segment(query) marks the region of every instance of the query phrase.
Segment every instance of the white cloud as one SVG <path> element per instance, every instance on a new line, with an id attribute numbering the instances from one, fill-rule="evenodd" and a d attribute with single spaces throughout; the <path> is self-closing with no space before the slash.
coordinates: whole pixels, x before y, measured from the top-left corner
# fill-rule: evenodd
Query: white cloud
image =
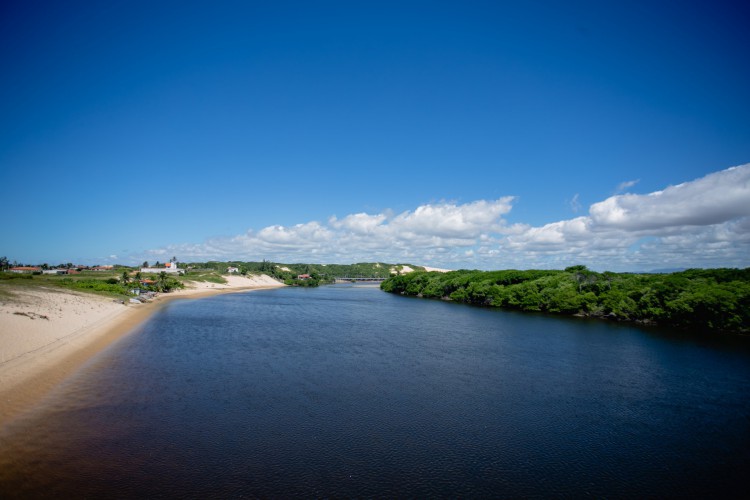
<path id="1" fill-rule="evenodd" d="M 640 179 L 635 179 L 637 180 L 625 181 L 623 182 L 618 185 L 615 191 L 616 193 L 620 193 L 635 185 L 639 182 L 640 182 Z"/>
<path id="2" fill-rule="evenodd" d="M 421 205 L 414 210 L 394 215 L 389 211 L 377 214 L 357 213 L 338 218 L 332 215 L 325 224 L 313 221 L 292 226 L 273 225 L 230 238 L 208 240 L 202 244 L 184 244 L 148 251 L 151 256 L 169 254 L 179 255 L 182 261 L 221 258 L 233 259 L 291 261 L 349 262 L 366 260 L 419 261 L 432 259 L 446 261 L 479 243 L 492 241 L 492 235 L 504 231 L 511 233 L 521 230 L 518 226 L 506 227 L 503 217 L 512 209 L 512 196 L 496 200 L 481 200 L 463 204 L 445 202 Z"/>
<path id="3" fill-rule="evenodd" d="M 593 222 L 598 228 L 617 228 L 633 230 L 643 230 L 681 226 L 702 226 L 721 223 L 736 217 L 750 215 L 750 164 L 710 174 L 700 179 L 674 186 L 646 195 L 627 194 L 614 196 L 591 206 L 590 215 Z"/>
<path id="4" fill-rule="evenodd" d="M 330 218 L 329 223 L 334 229 L 344 229 L 352 232 L 356 234 L 372 234 L 386 221 L 387 217 L 385 214 L 370 215 L 365 213 L 359 213 L 346 216 L 343 220 L 338 220 L 335 216 Z"/>
<path id="5" fill-rule="evenodd" d="M 498 232 L 502 229 L 501 217 L 511 211 L 513 197 L 507 197 L 492 201 L 486 201 L 482 200 L 462 205 L 458 205 L 446 203 L 434 205 L 424 205 L 419 207 L 413 212 L 405 212 L 393 219 L 391 225 L 401 232 L 410 232 L 414 234 L 445 238 L 474 239 L 487 232 Z"/>
<path id="6" fill-rule="evenodd" d="M 579 199 L 579 193 L 576 193 L 571 200 L 570 203 L 571 210 L 575 213 L 579 212 L 582 207 L 580 202 Z"/>
<path id="7" fill-rule="evenodd" d="M 745 267 L 750 265 L 750 168 L 750 164 L 712 173 L 702 178 L 643 195 L 618 194 L 592 205 L 588 214 L 535 227 L 520 223 L 508 225 L 504 217 L 512 210 L 513 196 L 461 204 L 450 202 L 430 203 L 396 215 L 388 211 L 376 214 L 358 213 L 329 218 L 325 223 L 312 221 L 290 226 L 274 225 L 233 237 L 208 240 L 200 244 L 176 245 L 148 252 L 145 256 L 176 255 L 183 261 L 215 259 L 270 260 L 282 262 L 345 262 L 368 261 L 406 262 L 442 267 L 499 269 L 508 268 L 559 268 L 581 262 L 595 269 L 626 270 L 634 271 L 670 267 L 711 267 L 722 266 Z M 620 184 L 624 190 L 638 181 Z"/>
<path id="8" fill-rule="evenodd" d="M 258 232 L 256 237 L 259 241 L 267 244 L 271 246 L 298 246 L 296 245 L 312 246 L 330 241 L 333 236 L 332 230 L 316 222 L 309 222 L 290 227 L 286 227 L 277 225 L 267 227 Z"/>
<path id="9" fill-rule="evenodd" d="M 617 267 L 621 269 L 662 267 L 666 261 L 675 266 L 689 267 L 700 261 L 702 266 L 750 266 L 750 252 L 748 246 L 748 218 L 750 214 L 750 164 L 713 173 L 699 179 L 645 195 L 626 194 L 613 196 L 590 207 L 588 216 L 553 223 L 508 237 L 508 245 L 517 251 L 545 251 L 550 255 L 563 253 L 600 267 Z M 628 249 L 644 238 L 651 238 L 647 243 L 634 250 Z"/>

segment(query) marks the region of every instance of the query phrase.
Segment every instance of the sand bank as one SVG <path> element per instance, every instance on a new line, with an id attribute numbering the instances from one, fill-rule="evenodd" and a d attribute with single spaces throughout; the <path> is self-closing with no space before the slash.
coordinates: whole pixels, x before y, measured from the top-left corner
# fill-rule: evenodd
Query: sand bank
<path id="1" fill-rule="evenodd" d="M 284 286 L 267 276 L 251 277 L 229 276 L 226 284 L 200 282 L 188 284 L 189 288 L 168 294 L 161 294 L 149 303 L 137 305 L 125 305 L 113 300 L 93 295 L 39 287 L 20 287 L 12 290 L 12 299 L 0 301 L 0 426 L 6 423 L 39 400 L 56 385 L 73 373 L 87 360 L 135 328 L 163 305 L 173 299 L 195 298 L 219 294 Z"/>

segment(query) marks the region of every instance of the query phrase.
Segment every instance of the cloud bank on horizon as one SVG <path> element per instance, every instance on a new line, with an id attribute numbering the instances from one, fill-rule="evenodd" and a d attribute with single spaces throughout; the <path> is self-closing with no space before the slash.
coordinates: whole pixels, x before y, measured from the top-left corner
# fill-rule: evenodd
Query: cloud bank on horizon
<path id="1" fill-rule="evenodd" d="M 202 243 L 173 245 L 151 250 L 134 258 L 154 258 L 176 255 L 183 261 L 226 260 L 339 263 L 374 261 L 398 263 L 403 262 L 456 269 L 559 268 L 581 263 L 598 270 L 637 271 L 691 267 L 746 267 L 750 265 L 750 163 L 709 174 L 704 177 L 646 194 L 616 194 L 589 207 L 588 214 L 535 227 L 521 223 L 510 223 L 507 218 L 517 200 L 512 195 L 493 200 L 479 200 L 461 204 L 447 201 L 428 204 L 397 214 L 387 211 L 377 214 L 359 213 L 329 218 L 326 222 L 310 221 L 290 226 L 274 225 L 228 238 L 209 239 Z M 638 181 L 626 181 L 618 187 L 618 191 L 632 187 Z"/>

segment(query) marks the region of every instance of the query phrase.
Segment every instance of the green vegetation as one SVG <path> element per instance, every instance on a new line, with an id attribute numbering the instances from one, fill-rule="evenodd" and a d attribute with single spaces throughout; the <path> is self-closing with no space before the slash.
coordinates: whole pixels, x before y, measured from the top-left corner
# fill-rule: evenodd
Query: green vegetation
<path id="1" fill-rule="evenodd" d="M 222 276 L 222 274 L 220 270 L 209 268 L 204 268 L 202 269 L 191 269 L 186 271 L 184 275 L 180 276 L 180 280 L 183 281 L 208 282 L 220 284 L 225 284 L 226 280 Z"/>
<path id="2" fill-rule="evenodd" d="M 21 274 L 6 272 L 0 272 L 0 280 L 4 281 L 17 280 L 30 280 L 34 277 L 30 274 Z"/>
<path id="3" fill-rule="evenodd" d="M 114 278 L 104 280 L 100 279 L 77 279 L 63 278 L 52 282 L 58 287 L 88 291 L 101 292 L 106 294 L 119 296 L 124 295 L 128 295 L 128 288 L 119 282 Z"/>
<path id="4" fill-rule="evenodd" d="M 10 290 L 6 289 L 6 287 L 2 286 L 0 286 L 0 302 L 10 301 L 11 300 L 15 298 L 15 294 Z"/>
<path id="5" fill-rule="evenodd" d="M 165 292 L 184 287 L 186 281 L 205 281 L 224 284 L 228 267 L 236 267 L 241 275 L 266 274 L 288 285 L 310 287 L 333 282 L 335 278 L 388 278 L 380 285 L 384 291 L 404 295 L 447 300 L 476 305 L 537 312 L 575 315 L 706 330 L 750 333 L 750 269 L 694 269 L 668 274 L 634 274 L 590 271 L 584 266 L 573 266 L 562 270 L 530 270 L 426 272 L 418 266 L 409 265 L 415 272 L 403 273 L 404 264 L 370 263 L 342 264 L 281 264 L 265 261 L 258 262 L 227 262 L 179 263 L 186 275 L 176 276 L 162 272 L 158 275 L 141 275 L 138 269 L 118 265 L 107 271 L 81 270 L 76 275 L 20 274 L 0 271 L 0 299 L 9 299 L 14 287 L 41 286 L 73 289 L 123 298 L 130 296 L 131 289 Z M 0 264 L 7 269 L 10 264 L 4 257 Z"/>
<path id="6" fill-rule="evenodd" d="M 443 299 L 469 304 L 527 311 L 586 316 L 713 331 L 750 332 L 750 269 L 693 269 L 670 274 L 633 274 L 589 271 L 585 266 L 574 266 L 563 270 L 452 271 L 447 273 L 418 272 L 392 277 L 381 284 L 383 291 L 411 296 Z"/>
<path id="7" fill-rule="evenodd" d="M 183 282 L 176 278 L 167 274 L 166 272 L 161 272 L 155 282 L 144 286 L 143 281 L 140 288 L 151 291 L 164 292 L 169 292 L 175 289 L 185 288 Z"/>
<path id="8" fill-rule="evenodd" d="M 243 276 L 266 274 L 289 286 L 313 287 L 333 282 L 336 277 L 370 278 L 387 278 L 393 272 L 400 273 L 405 265 L 381 263 L 360 263 L 348 265 L 330 264 L 281 264 L 263 260 L 259 262 L 245 262 L 241 261 L 178 262 L 178 267 L 185 273 L 181 275 L 161 273 L 159 275 L 147 274 L 141 276 L 140 267 L 117 266 L 104 270 L 77 267 L 72 264 L 63 264 L 53 267 L 76 270 L 77 274 L 57 275 L 36 273 L 32 274 L 20 274 L 0 271 L 0 283 L 8 282 L 17 285 L 22 283 L 44 286 L 73 289 L 123 298 L 132 296 L 129 292 L 136 287 L 142 290 L 167 292 L 177 288 L 184 288 L 186 282 L 194 281 L 224 284 L 230 267 L 236 267 Z M 7 268 L 11 265 L 4 257 L 0 262 Z M 153 267 L 161 267 L 162 263 L 156 262 Z M 44 264 L 39 266 L 43 269 L 50 267 Z M 414 269 L 423 269 L 417 266 L 408 266 Z M 172 257 L 171 262 L 177 262 L 176 257 Z M 143 267 L 148 267 L 148 262 L 143 262 Z"/>
<path id="9" fill-rule="evenodd" d="M 241 275 L 256 274 L 266 274 L 290 286 L 314 287 L 323 284 L 333 283 L 335 278 L 339 277 L 374 278 L 386 278 L 392 275 L 392 270 L 398 272 L 406 265 L 381 263 L 359 263 L 347 265 L 335 264 L 283 264 L 264 261 L 258 262 L 251 262 L 233 261 L 225 262 L 215 261 L 192 263 L 180 263 L 187 271 L 183 279 L 190 281 L 210 281 L 217 279 L 224 281 L 220 274 L 226 274 L 229 267 L 237 267 Z M 408 266 L 414 269 L 424 269 L 417 266 Z M 304 275 L 310 276 L 300 279 L 299 277 Z"/>
<path id="10" fill-rule="evenodd" d="M 37 275 L 0 272 L 0 282 L 6 291 L 22 287 L 39 287 L 73 289 L 87 292 L 116 297 L 121 299 L 130 296 L 128 287 L 124 287 L 114 272 L 101 273 L 92 271 L 74 275 Z"/>
<path id="11" fill-rule="evenodd" d="M 149 276 L 147 280 L 140 281 L 138 274 L 134 269 L 119 266 L 109 271 L 83 271 L 78 274 L 68 275 L 56 275 L 24 274 L 5 272 L 0 272 L 0 282 L 8 294 L 8 288 L 27 286 L 70 289 L 110 296 L 121 299 L 131 297 L 130 290 L 137 289 L 147 291 L 168 292 L 174 289 L 184 288 L 184 284 L 174 277 L 163 272 L 156 276 Z M 4 290 L 0 289 L 0 297 Z"/>

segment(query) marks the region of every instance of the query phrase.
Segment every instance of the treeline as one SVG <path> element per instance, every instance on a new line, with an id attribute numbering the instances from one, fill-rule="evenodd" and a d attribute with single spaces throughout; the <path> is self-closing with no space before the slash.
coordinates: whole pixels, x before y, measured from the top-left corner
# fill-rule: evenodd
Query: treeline
<path id="1" fill-rule="evenodd" d="M 381 284 L 383 291 L 412 296 L 436 298 L 470 304 L 519 310 L 609 318 L 624 321 L 745 333 L 750 331 L 750 269 L 694 269 L 668 274 L 634 274 L 590 271 L 584 266 L 573 266 L 562 271 L 556 270 L 454 271 L 446 273 L 418 272 L 392 277 Z"/>

